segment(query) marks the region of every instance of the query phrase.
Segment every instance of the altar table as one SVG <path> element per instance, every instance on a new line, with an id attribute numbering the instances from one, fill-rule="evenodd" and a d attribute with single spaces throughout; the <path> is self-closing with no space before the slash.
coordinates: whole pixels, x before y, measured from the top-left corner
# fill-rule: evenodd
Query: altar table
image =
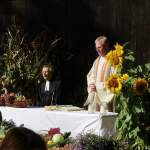
<path id="1" fill-rule="evenodd" d="M 62 111 L 47 111 L 43 108 L 22 108 L 4 107 L 0 107 L 0 110 L 2 114 L 3 120 L 8 120 L 6 121 L 13 120 L 16 124 L 18 126 L 23 125 L 28 128 L 38 133 L 40 133 L 44 131 L 48 131 L 51 128 L 60 128 L 62 133 L 71 131 L 71 136 L 74 137 L 81 133 L 91 133 L 96 134 L 102 136 L 108 136 L 106 137 L 112 136 L 116 133 L 115 126 L 116 119 L 117 117 L 117 113 L 111 113 L 113 112 L 105 113 L 89 113 L 86 111 L 74 111 L 70 112 Z"/>

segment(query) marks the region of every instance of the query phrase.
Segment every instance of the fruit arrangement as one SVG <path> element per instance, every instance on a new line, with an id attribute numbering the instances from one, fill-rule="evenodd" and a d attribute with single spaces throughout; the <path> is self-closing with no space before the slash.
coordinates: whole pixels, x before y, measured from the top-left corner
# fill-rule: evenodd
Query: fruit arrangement
<path id="1" fill-rule="evenodd" d="M 0 95 L 0 106 L 4 106 L 5 105 L 5 101 L 4 97 Z"/>
<path id="2" fill-rule="evenodd" d="M 0 97 L 0 102 L 1 106 L 3 106 L 7 104 L 13 104 L 13 103 L 15 99 L 15 93 L 8 93 L 6 94 L 1 94 Z"/>
<path id="3" fill-rule="evenodd" d="M 19 107 L 26 107 L 32 104 L 31 103 L 31 101 L 30 103 L 31 99 L 30 101 L 25 98 L 25 96 L 19 95 L 18 95 L 15 93 L 10 92 L 12 93 L 2 94 L 0 96 L 0 106 L 4 106 Z"/>
<path id="4" fill-rule="evenodd" d="M 47 149 L 50 150 L 73 150 L 73 148 L 70 148 L 72 147 L 68 144 L 66 144 L 62 147 L 52 147 Z"/>
<path id="5" fill-rule="evenodd" d="M 20 95 L 16 95 L 15 101 L 14 101 L 13 105 L 16 107 L 27 107 L 27 105 L 26 98 L 24 96 Z"/>
<path id="6" fill-rule="evenodd" d="M 71 133 L 72 132 L 65 132 L 64 134 L 60 132 L 60 128 L 51 128 L 46 135 L 42 135 L 47 144 L 47 146 L 49 150 L 53 150 L 58 148 L 61 149 L 59 148 L 63 148 L 65 147 L 69 149 L 69 143 L 68 145 L 70 138 L 71 137 L 69 137 Z"/>

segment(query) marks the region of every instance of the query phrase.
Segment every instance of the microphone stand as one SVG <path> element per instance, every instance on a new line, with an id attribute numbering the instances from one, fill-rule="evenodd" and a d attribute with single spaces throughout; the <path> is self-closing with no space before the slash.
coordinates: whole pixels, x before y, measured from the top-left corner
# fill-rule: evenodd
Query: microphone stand
<path id="1" fill-rule="evenodd" d="M 52 94 L 51 105 L 53 105 L 54 98 L 55 92 L 55 88 Z"/>

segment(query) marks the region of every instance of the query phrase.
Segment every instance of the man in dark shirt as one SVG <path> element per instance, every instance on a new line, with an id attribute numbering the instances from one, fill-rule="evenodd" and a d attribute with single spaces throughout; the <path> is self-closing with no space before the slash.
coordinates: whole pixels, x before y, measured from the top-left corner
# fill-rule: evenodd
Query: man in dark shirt
<path id="1" fill-rule="evenodd" d="M 58 104 L 58 103 L 60 99 L 61 90 L 60 85 L 60 81 L 56 81 L 53 79 L 54 69 L 53 71 L 53 66 L 51 64 L 47 64 L 42 67 L 42 75 L 44 80 L 45 81 L 41 83 L 38 88 L 38 93 L 36 105 L 39 106 L 54 105 Z"/>

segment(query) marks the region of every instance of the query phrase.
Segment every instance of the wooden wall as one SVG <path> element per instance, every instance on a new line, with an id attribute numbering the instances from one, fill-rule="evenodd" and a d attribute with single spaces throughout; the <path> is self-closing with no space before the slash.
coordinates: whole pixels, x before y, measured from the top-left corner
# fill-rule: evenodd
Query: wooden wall
<path id="1" fill-rule="evenodd" d="M 79 1 L 81 2 L 73 1 L 69 1 L 69 14 L 74 14 L 69 16 L 73 17 L 73 19 L 71 20 L 74 26 L 76 25 L 79 29 L 81 25 L 81 29 L 79 34 L 86 30 L 84 34 L 86 39 L 90 39 L 92 42 L 97 35 L 105 34 L 109 36 L 112 41 L 125 42 L 129 41 L 128 42 L 130 43 L 130 47 L 135 50 L 138 64 L 139 63 L 150 62 L 150 34 L 149 36 L 150 30 L 150 1 L 144 0 L 143 1 L 137 0 L 84 0 Z M 75 27 L 73 28 L 76 29 Z"/>
<path id="2" fill-rule="evenodd" d="M 10 18 L 15 15 L 20 18 L 21 22 L 27 26 L 28 30 L 32 30 L 36 29 L 35 26 L 39 26 L 40 24 L 44 24 L 51 28 L 60 32 L 65 35 L 66 41 L 68 48 L 74 49 L 89 48 L 92 43 L 96 37 L 101 34 L 105 34 L 109 36 L 112 41 L 124 42 L 128 41 L 133 49 L 136 51 L 137 61 L 139 63 L 149 62 L 150 58 L 150 9 L 150 1 L 146 0 L 83 0 L 44 0 L 46 1 L 38 0 L 0 0 L 0 24 L 1 32 L 10 22 Z"/>
<path id="3" fill-rule="evenodd" d="M 62 78 L 64 83 L 63 90 L 63 96 L 67 103 L 82 104 L 85 99 L 86 95 L 86 75 L 90 68 L 93 62 L 97 55 L 95 51 L 94 45 L 94 41 L 96 37 L 100 35 L 104 35 L 108 36 L 112 44 L 119 41 L 122 45 L 125 42 L 129 42 L 130 48 L 134 50 L 136 54 L 136 61 L 139 65 L 150 61 L 150 0 L 0 0 L 0 37 L 8 24 L 9 25 L 13 16 L 16 16 L 22 25 L 23 23 L 25 29 L 30 32 L 38 32 L 43 26 L 47 26 L 49 29 L 54 31 L 63 37 L 66 51 L 74 55 L 69 63 L 64 63 L 62 70 Z"/>

